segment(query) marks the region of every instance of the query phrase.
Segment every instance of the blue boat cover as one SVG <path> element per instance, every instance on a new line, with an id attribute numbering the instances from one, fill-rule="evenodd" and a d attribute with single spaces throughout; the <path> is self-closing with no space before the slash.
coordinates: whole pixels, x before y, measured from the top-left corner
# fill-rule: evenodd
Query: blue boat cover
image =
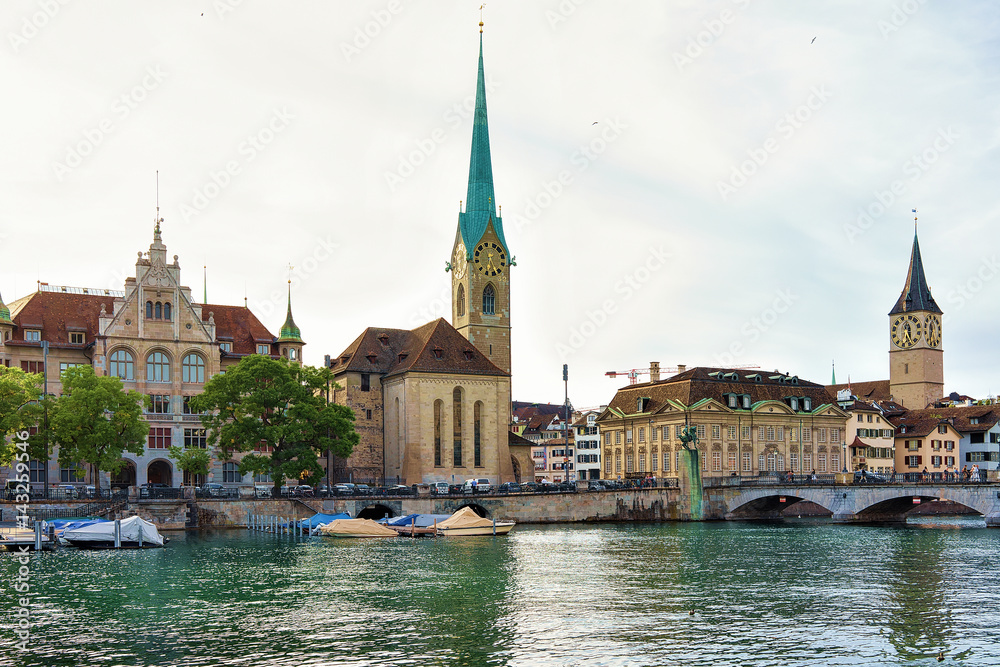
<path id="1" fill-rule="evenodd" d="M 305 526 L 311 529 L 315 528 L 322 524 L 327 524 L 338 519 L 348 519 L 352 518 L 350 513 L 326 514 L 318 513 L 309 518 L 301 520 L 297 525 L 300 527 Z"/>
<path id="2" fill-rule="evenodd" d="M 55 530 L 59 532 L 68 529 L 73 529 L 108 521 L 105 519 L 91 519 L 69 518 L 51 519 L 46 521 L 47 526 L 54 526 Z"/>
<path id="3" fill-rule="evenodd" d="M 387 525 L 404 526 L 414 525 L 414 521 L 416 527 L 429 527 L 433 526 L 435 522 L 440 523 L 450 517 L 450 514 L 412 514 L 388 520 Z"/>

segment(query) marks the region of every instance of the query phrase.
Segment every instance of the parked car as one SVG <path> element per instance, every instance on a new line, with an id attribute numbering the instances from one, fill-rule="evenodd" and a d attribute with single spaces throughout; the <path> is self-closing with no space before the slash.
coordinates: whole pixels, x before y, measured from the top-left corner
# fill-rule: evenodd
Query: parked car
<path id="1" fill-rule="evenodd" d="M 558 485 L 550 481 L 546 480 L 543 480 L 537 483 L 537 492 L 545 493 L 554 492 L 558 490 Z"/>
<path id="2" fill-rule="evenodd" d="M 59 485 L 52 488 L 50 494 L 54 498 L 74 499 L 78 498 L 79 494 L 77 487 L 67 484 Z"/>
<path id="3" fill-rule="evenodd" d="M 504 494 L 517 493 L 521 493 L 521 487 L 519 483 L 515 482 L 505 482 L 498 487 L 498 493 Z"/>
<path id="4" fill-rule="evenodd" d="M 354 495 L 354 491 L 355 485 L 352 483 L 341 483 L 334 485 L 333 490 L 334 494 L 338 496 L 347 496 Z"/>
<path id="5" fill-rule="evenodd" d="M 314 493 L 312 487 L 309 485 L 299 485 L 293 488 L 292 488 L 290 492 L 293 497 L 313 497 Z"/>
<path id="6" fill-rule="evenodd" d="M 608 489 L 598 480 L 592 480 L 588 482 L 588 491 L 605 491 Z"/>
<path id="7" fill-rule="evenodd" d="M 221 497 L 223 494 L 223 485 L 219 483 L 206 483 L 201 488 L 201 492 L 203 496 L 212 497 Z"/>
<path id="8" fill-rule="evenodd" d="M 397 496 L 409 496 L 417 494 L 412 487 L 404 485 L 395 485 L 387 490 L 387 494 Z"/>
<path id="9" fill-rule="evenodd" d="M 450 485 L 446 482 L 438 482 L 431 484 L 431 493 L 435 495 L 448 495 L 450 492 Z"/>
<path id="10" fill-rule="evenodd" d="M 369 485 L 365 484 L 356 484 L 354 490 L 354 494 L 364 496 L 372 495 L 372 489 Z"/>
<path id="11" fill-rule="evenodd" d="M 488 478 L 472 478 L 467 480 L 463 486 L 463 493 L 488 493 L 492 490 L 492 486 Z"/>
<path id="12" fill-rule="evenodd" d="M 464 484 L 453 484 L 449 486 L 449 494 L 455 495 L 463 493 L 464 488 Z"/>
<path id="13" fill-rule="evenodd" d="M 537 493 L 538 489 L 537 483 L 528 481 L 530 482 L 525 482 L 520 485 L 522 493 Z"/>

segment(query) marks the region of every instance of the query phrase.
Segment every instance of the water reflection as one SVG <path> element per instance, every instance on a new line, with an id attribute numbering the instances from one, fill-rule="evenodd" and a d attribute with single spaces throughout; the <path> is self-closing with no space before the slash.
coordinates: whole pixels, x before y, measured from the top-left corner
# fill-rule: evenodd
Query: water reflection
<path id="1" fill-rule="evenodd" d="M 180 536 L 165 550 L 102 552 L 66 550 L 37 557 L 31 565 L 38 605 L 33 655 L 14 655 L 10 632 L 0 637 L 0 651 L 19 665 L 503 665 L 738 665 L 914 664 L 929 660 L 941 649 L 966 664 L 989 665 L 1000 663 L 1000 651 L 990 639 L 1000 607 L 991 579 L 1000 566 L 1000 533 L 963 520 L 904 528 L 834 526 L 823 521 L 803 520 L 773 523 L 652 524 L 519 527 L 507 538 L 349 540 L 297 539 L 237 531 Z M 10 582 L 16 563 L 0 558 L 0 577 Z"/>

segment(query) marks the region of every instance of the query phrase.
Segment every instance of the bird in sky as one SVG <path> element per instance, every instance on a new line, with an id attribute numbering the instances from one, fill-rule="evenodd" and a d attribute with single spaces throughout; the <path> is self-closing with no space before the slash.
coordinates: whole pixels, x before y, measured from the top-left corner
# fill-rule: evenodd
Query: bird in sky
<path id="1" fill-rule="evenodd" d="M 595 121 L 591 124 L 594 125 L 598 124 L 598 121 Z"/>
<path id="2" fill-rule="evenodd" d="M 810 43 L 812 44 L 813 43 L 816 41 L 817 37 L 814 37 L 811 41 Z"/>

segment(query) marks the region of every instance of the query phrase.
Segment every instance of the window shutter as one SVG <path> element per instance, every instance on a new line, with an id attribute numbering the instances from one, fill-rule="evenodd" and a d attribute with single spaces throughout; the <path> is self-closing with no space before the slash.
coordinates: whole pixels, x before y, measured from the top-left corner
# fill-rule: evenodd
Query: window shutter
<path id="1" fill-rule="evenodd" d="M 922 456 L 917 455 L 917 463 L 918 465 L 922 464 Z"/>

